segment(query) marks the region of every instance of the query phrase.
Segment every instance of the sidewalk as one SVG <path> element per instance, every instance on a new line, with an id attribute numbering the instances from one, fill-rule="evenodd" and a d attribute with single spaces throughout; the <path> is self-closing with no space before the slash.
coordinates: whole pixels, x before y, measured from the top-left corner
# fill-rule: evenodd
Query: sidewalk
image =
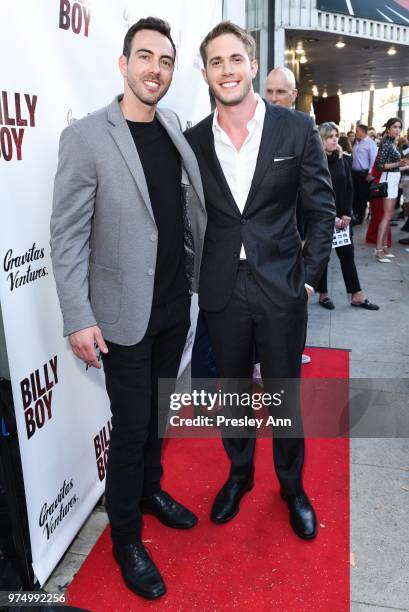
<path id="1" fill-rule="evenodd" d="M 350 492 L 351 526 L 351 611 L 356 612 L 391 610 L 409 610 L 409 541 L 408 518 L 409 492 L 409 439 L 351 439 L 351 484 Z M 337 309 L 327 312 L 316 303 L 317 298 L 313 298 L 309 311 L 308 344 L 350 349 L 351 378 L 404 378 L 409 380 L 409 254 L 396 240 L 407 235 L 394 228 L 394 252 L 396 259 L 391 264 L 382 264 L 372 260 L 373 247 L 364 244 L 365 225 L 355 229 L 356 262 L 361 285 L 369 299 L 380 306 L 378 313 L 351 308 L 346 300 L 345 289 L 336 255 L 331 258 L 329 291 Z"/>
<path id="2" fill-rule="evenodd" d="M 351 439 L 351 611 L 356 612 L 381 612 L 385 610 L 409 611 L 409 536 L 408 521 L 409 491 L 409 439 Z M 394 227 L 395 259 L 391 264 L 380 264 L 372 260 L 373 248 L 363 243 L 367 225 L 355 229 L 356 262 L 362 287 L 369 299 L 380 306 L 380 311 L 373 312 L 351 308 L 347 300 L 338 259 L 335 254 L 331 258 L 328 275 L 330 295 L 336 306 L 335 311 L 328 311 L 319 306 L 315 295 L 310 301 L 307 345 L 350 349 L 351 378 L 400 378 L 409 379 L 409 253 L 396 241 L 404 235 Z M 46 591 L 54 592 L 65 589 L 80 566 L 107 523 L 105 510 L 98 506 L 45 586 Z"/>

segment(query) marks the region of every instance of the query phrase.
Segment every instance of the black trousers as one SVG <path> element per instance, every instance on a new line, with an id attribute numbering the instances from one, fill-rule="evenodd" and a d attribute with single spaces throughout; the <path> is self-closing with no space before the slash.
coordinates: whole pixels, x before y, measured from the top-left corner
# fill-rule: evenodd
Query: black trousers
<path id="1" fill-rule="evenodd" d="M 301 299 L 294 300 L 293 304 L 279 309 L 274 306 L 254 279 L 247 262 L 240 262 L 234 291 L 226 307 L 220 312 L 205 312 L 206 319 L 215 356 L 219 376 L 223 378 L 251 379 L 253 369 L 254 345 L 258 351 L 265 390 L 268 391 L 268 379 L 299 379 L 301 372 L 301 359 L 306 337 L 307 311 L 307 294 Z M 304 437 L 290 438 L 276 437 L 273 441 L 273 452 L 275 469 L 279 480 L 285 491 L 290 494 L 300 493 L 302 489 L 302 470 L 304 458 Z M 231 462 L 230 478 L 238 481 L 245 480 L 252 471 L 255 446 L 255 437 L 239 438 L 223 437 L 223 444 Z"/>
<path id="2" fill-rule="evenodd" d="M 355 293 L 362 290 L 361 288 L 355 263 L 354 258 L 354 247 L 351 236 L 351 244 L 339 247 L 335 249 L 337 255 L 340 261 L 341 269 L 346 288 L 347 293 Z M 317 287 L 317 291 L 320 293 L 327 293 L 327 278 L 328 264 L 327 264 Z"/>
<path id="3" fill-rule="evenodd" d="M 141 526 L 140 500 L 159 491 L 162 473 L 161 456 L 162 439 L 158 438 L 158 378 L 176 378 L 190 323 L 190 296 L 184 296 L 169 304 L 153 308 L 145 337 L 138 343 L 129 347 L 107 342 L 109 353 L 103 357 L 107 391 L 111 402 L 112 426 L 106 481 L 106 506 L 111 525 L 112 538 L 118 545 L 138 542 L 140 538 Z"/>
<path id="4" fill-rule="evenodd" d="M 356 219 L 360 221 L 364 219 L 368 201 L 369 199 L 369 184 L 366 179 L 368 172 L 352 171 L 353 184 L 354 188 L 353 212 Z"/>
<path id="5" fill-rule="evenodd" d="M 216 364 L 212 347 L 203 310 L 200 309 L 198 315 L 194 343 L 192 348 L 191 363 L 191 379 L 209 379 L 217 377 Z"/>

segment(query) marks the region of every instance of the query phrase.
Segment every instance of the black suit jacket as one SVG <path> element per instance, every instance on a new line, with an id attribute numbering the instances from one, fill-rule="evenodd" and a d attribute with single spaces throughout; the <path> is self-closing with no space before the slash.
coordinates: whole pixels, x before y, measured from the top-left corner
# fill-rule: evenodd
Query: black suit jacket
<path id="1" fill-rule="evenodd" d="M 208 219 L 204 245 L 199 284 L 199 305 L 205 310 L 216 312 L 224 308 L 234 288 L 242 242 L 254 277 L 276 307 L 288 309 L 306 299 L 305 283 L 316 286 L 331 252 L 335 213 L 334 197 L 326 158 L 318 132 L 311 118 L 306 114 L 266 103 L 266 112 L 258 158 L 249 194 L 242 215 L 236 205 L 215 152 L 211 115 L 189 130 L 185 134 L 197 157 L 203 182 Z M 307 233 L 303 251 L 296 224 L 296 204 L 298 190 L 301 194 Z"/>

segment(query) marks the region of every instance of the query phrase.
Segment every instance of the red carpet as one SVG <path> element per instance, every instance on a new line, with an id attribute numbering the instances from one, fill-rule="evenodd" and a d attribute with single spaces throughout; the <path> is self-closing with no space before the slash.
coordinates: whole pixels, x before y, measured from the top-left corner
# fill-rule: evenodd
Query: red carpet
<path id="1" fill-rule="evenodd" d="M 208 518 L 214 496 L 226 478 L 227 462 L 220 440 L 171 440 L 166 444 L 164 460 L 165 470 L 164 487 L 199 515 L 199 523 L 193 530 L 185 532 L 167 529 L 152 517 L 146 517 L 143 537 L 166 582 L 168 593 L 156 602 L 146 601 L 131 593 L 122 582 L 120 571 L 113 559 L 108 529 L 101 536 L 69 588 L 69 603 L 95 612 L 149 610 L 217 612 L 243 611 L 314 612 L 349 612 L 349 441 L 345 439 L 308 440 L 304 476 L 305 487 L 314 503 L 320 526 L 317 538 L 311 542 L 302 541 L 292 531 L 288 522 L 288 511 L 278 494 L 278 484 L 272 465 L 271 439 L 257 440 L 256 473 L 256 486 L 242 501 L 240 514 L 225 526 L 213 525 Z M 303 375 L 310 377 L 348 377 L 349 352 L 330 349 L 306 349 L 313 362 L 303 367 Z"/>

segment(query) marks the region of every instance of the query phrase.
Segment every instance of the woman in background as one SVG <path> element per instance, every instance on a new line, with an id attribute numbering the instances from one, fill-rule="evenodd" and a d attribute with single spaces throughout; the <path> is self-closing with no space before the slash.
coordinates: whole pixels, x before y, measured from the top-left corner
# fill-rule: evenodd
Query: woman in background
<path id="1" fill-rule="evenodd" d="M 338 143 L 341 147 L 343 151 L 345 157 L 350 163 L 352 160 L 352 147 L 350 143 L 350 141 L 347 136 L 344 135 L 339 137 L 339 139 Z"/>
<path id="2" fill-rule="evenodd" d="M 339 133 L 337 126 L 332 122 L 319 125 L 319 131 L 327 157 L 329 169 L 335 194 L 336 212 L 335 227 L 340 228 L 350 227 L 351 243 L 335 249 L 341 265 L 341 269 L 347 292 L 351 294 L 351 306 L 363 308 L 369 310 L 378 310 L 379 306 L 371 303 L 365 296 L 361 288 L 354 259 L 354 248 L 352 240 L 352 229 L 350 225 L 352 211 L 353 187 L 350 164 L 344 157 L 342 150 L 338 143 Z M 327 286 L 327 265 L 317 287 L 319 294 L 319 305 L 332 311 L 335 307 L 329 296 Z"/>
<path id="3" fill-rule="evenodd" d="M 386 242 L 387 238 L 387 234 L 397 199 L 400 179 L 400 167 L 407 167 L 407 162 L 401 159 L 401 154 L 396 145 L 397 140 L 402 129 L 402 123 L 399 118 L 393 117 L 388 120 L 385 125 L 385 133 L 380 144 L 377 160 L 377 169 L 381 171 L 380 183 L 387 182 L 387 195 L 383 200 L 383 216 L 378 228 L 376 247 L 374 251 L 374 257 L 376 261 L 387 264 L 394 255 L 388 251 Z"/>

